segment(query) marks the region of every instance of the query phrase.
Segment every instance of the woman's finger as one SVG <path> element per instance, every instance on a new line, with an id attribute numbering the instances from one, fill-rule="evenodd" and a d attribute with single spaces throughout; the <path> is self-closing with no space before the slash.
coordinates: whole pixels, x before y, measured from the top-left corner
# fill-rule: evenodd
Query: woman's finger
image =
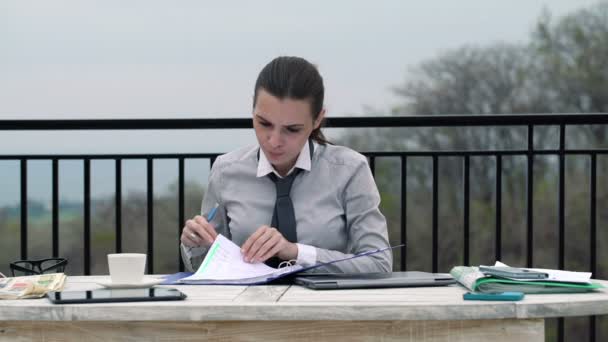
<path id="1" fill-rule="evenodd" d="M 254 234 L 258 237 L 253 241 L 252 241 L 251 245 L 248 250 L 245 254 L 245 261 L 250 262 L 254 262 L 253 258 L 257 254 L 259 250 L 273 235 L 276 230 L 273 229 L 266 226 L 259 230 L 259 234 Z M 252 238 L 254 238 L 253 234 Z"/>
<path id="2" fill-rule="evenodd" d="M 186 226 L 183 232 L 194 242 L 196 246 L 204 245 L 208 245 L 212 244 L 215 239 L 212 235 L 208 233 L 206 229 L 199 224 L 193 220 L 189 220 L 186 222 Z"/>
<path id="3" fill-rule="evenodd" d="M 268 229 L 268 226 L 261 226 L 249 237 L 241 247 L 241 251 L 244 256 L 248 255 L 252 246 L 257 239 Z"/>
<path id="4" fill-rule="evenodd" d="M 264 262 L 270 258 L 273 257 L 279 253 L 279 252 L 282 248 L 281 243 L 277 244 L 265 254 L 260 257 L 260 259 L 263 263 Z"/>
<path id="5" fill-rule="evenodd" d="M 201 230 L 207 231 L 206 232 L 209 237 L 208 241 L 213 242 L 217 236 L 217 231 L 216 231 L 214 226 L 210 223 L 203 217 L 199 215 L 198 215 L 193 218 L 193 221 L 201 228 L 195 230 L 198 232 Z M 202 233 L 198 235 L 203 235 Z"/>
<path id="6" fill-rule="evenodd" d="M 195 247 L 197 246 L 197 242 L 192 238 L 186 230 L 184 230 L 180 239 L 183 244 L 188 247 Z"/>
<path id="7" fill-rule="evenodd" d="M 258 251 L 253 257 L 253 262 L 263 262 L 276 254 L 277 253 L 272 251 L 280 249 L 280 244 L 282 237 L 277 231 L 277 234 L 273 234 L 270 239 L 269 239 L 260 247 Z"/>
<path id="8" fill-rule="evenodd" d="M 246 261 L 251 262 L 257 262 L 254 258 L 259 252 L 261 247 L 268 241 L 273 237 L 273 231 L 270 229 L 266 229 L 253 243 L 247 254 L 245 258 Z"/>

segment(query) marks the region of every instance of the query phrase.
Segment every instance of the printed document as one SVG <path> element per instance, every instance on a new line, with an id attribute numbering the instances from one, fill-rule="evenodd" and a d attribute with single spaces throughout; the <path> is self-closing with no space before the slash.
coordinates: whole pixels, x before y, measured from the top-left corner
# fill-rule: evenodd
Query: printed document
<path id="1" fill-rule="evenodd" d="M 266 282 L 285 274 L 296 272 L 304 268 L 299 265 L 289 266 L 277 269 L 268 266 L 263 263 L 249 263 L 245 262 L 239 246 L 220 234 L 210 248 L 206 256 L 198 270 L 191 276 L 181 279 L 183 283 L 217 283 L 217 282 L 238 284 L 242 283 L 261 282 Z"/>

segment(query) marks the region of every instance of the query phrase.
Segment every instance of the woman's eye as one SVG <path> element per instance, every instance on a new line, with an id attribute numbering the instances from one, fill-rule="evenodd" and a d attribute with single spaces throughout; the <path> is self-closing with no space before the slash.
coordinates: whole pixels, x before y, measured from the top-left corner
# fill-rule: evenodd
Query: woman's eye
<path id="1" fill-rule="evenodd" d="M 287 128 L 288 132 L 292 133 L 296 133 L 300 131 L 300 129 L 298 128 Z"/>
<path id="2" fill-rule="evenodd" d="M 271 125 L 270 123 L 266 122 L 260 122 L 261 125 L 265 127 L 270 127 Z"/>

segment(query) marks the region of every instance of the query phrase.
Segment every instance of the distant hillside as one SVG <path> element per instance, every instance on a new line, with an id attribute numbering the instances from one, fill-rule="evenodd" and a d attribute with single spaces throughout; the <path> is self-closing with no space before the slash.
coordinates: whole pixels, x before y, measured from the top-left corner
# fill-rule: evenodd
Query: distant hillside
<path id="1" fill-rule="evenodd" d="M 28 219 L 33 219 L 34 220 L 43 218 L 51 214 L 51 208 L 41 201 L 33 200 L 28 200 Z M 58 205 L 62 216 L 69 216 L 81 214 L 83 209 L 83 205 L 82 202 L 62 202 Z M 0 218 L 2 218 L 11 221 L 14 219 L 19 219 L 21 214 L 21 209 L 20 205 L 14 205 L 12 206 L 5 206 L 0 208 Z"/>

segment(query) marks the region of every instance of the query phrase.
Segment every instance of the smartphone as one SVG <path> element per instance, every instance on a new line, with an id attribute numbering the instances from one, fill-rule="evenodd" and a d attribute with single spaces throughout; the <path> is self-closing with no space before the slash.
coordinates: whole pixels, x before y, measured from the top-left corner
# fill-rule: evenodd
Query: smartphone
<path id="1" fill-rule="evenodd" d="M 548 274 L 543 272 L 535 271 L 527 269 L 510 267 L 490 266 L 479 266 L 479 271 L 487 275 L 488 275 L 506 278 L 521 279 L 529 280 L 532 279 L 544 279 L 548 278 Z"/>
<path id="2" fill-rule="evenodd" d="M 187 297 L 184 293 L 174 288 L 162 288 L 129 289 L 101 289 L 82 291 L 52 291 L 47 294 L 48 299 L 55 304 L 95 303 L 114 302 L 127 302 L 150 301 L 182 300 Z"/>
<path id="3" fill-rule="evenodd" d="M 468 292 L 463 295 L 463 300 L 475 300 L 498 301 L 517 301 L 523 299 L 525 293 L 519 292 L 506 292 L 484 293 L 476 293 Z"/>

